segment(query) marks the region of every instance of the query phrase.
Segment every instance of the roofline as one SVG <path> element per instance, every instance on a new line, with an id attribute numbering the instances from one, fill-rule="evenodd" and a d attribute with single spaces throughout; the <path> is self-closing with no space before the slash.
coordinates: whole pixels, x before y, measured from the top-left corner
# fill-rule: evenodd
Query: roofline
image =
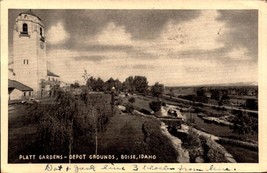
<path id="1" fill-rule="evenodd" d="M 30 10 L 23 12 L 19 13 L 19 16 L 21 16 L 21 14 L 31 15 L 32 16 L 36 17 L 40 20 L 42 21 L 42 19 L 32 12 L 31 9 Z"/>
<path id="2" fill-rule="evenodd" d="M 22 89 L 22 90 L 18 88 L 14 87 L 9 87 L 8 85 L 8 88 L 15 88 L 21 91 L 32 91 L 34 90 L 30 87 L 24 84 L 22 84 L 22 83 L 15 80 L 8 79 L 8 80 L 19 83 L 20 84 L 30 89 Z"/>

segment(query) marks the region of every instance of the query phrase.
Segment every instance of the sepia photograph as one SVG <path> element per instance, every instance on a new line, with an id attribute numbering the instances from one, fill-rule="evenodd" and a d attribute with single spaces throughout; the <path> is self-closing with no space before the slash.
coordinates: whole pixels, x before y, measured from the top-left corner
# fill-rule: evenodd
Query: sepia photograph
<path id="1" fill-rule="evenodd" d="M 237 164 L 242 163 L 259 164 L 261 140 L 260 135 L 261 114 L 260 107 L 260 77 L 258 72 L 262 69 L 259 65 L 260 58 L 259 35 L 260 18 L 258 9 L 111 9 L 27 8 L 7 8 L 7 37 L 6 77 L 6 97 L 0 97 L 5 99 L 7 111 L 6 120 L 7 132 L 6 141 L 7 165 L 43 164 L 43 171 L 59 171 L 86 172 L 95 171 L 94 164 L 104 164 L 100 171 L 124 171 L 124 167 L 115 164 L 134 164 L 133 171 L 138 171 L 141 163 L 143 171 L 183 171 L 204 172 L 199 168 L 189 169 L 183 168 L 181 164 L 196 163 L 211 164 L 206 171 L 236 171 L 237 168 L 215 168 L 214 164 L 220 163 Z M 64 167 L 60 164 L 75 164 L 74 168 Z M 77 167 L 85 163 L 88 167 Z M 175 164 L 180 164 L 178 169 Z M 160 164 L 171 164 L 166 166 Z"/>

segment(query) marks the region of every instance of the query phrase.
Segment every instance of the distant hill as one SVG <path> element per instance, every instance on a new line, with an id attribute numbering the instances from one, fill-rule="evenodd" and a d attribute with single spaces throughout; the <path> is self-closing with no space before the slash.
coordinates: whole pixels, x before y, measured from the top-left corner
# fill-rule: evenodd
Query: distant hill
<path id="1" fill-rule="evenodd" d="M 235 83 L 230 83 L 216 84 L 199 85 L 200 86 L 258 86 L 258 83 L 256 82 L 239 82 Z"/>
<path id="2" fill-rule="evenodd" d="M 258 82 L 254 82 L 256 81 L 252 82 L 245 82 L 229 83 L 213 84 L 206 84 L 196 85 L 178 86 L 166 86 L 167 88 L 172 87 L 226 87 L 226 86 L 230 87 L 241 86 L 239 87 L 244 86 L 258 86 Z"/>

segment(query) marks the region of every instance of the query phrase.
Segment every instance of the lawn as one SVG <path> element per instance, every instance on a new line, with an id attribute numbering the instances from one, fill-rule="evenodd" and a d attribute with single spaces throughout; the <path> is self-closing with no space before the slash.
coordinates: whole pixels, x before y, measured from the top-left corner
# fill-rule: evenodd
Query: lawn
<path id="1" fill-rule="evenodd" d="M 148 98 L 141 96 L 136 96 L 138 95 L 132 97 L 136 98 L 135 99 L 135 102 L 133 104 L 135 108 L 136 109 L 140 111 L 140 110 L 144 109 L 150 112 L 152 111 L 152 110 L 149 105 L 150 102 L 154 100 L 153 98 Z"/>
<path id="2" fill-rule="evenodd" d="M 102 134 L 99 139 L 99 149 L 101 152 L 101 154 L 108 154 L 115 153 L 120 159 L 114 162 L 128 162 L 149 163 L 153 162 L 160 163 L 168 162 L 171 163 L 176 161 L 177 155 L 168 138 L 161 133 L 160 126 L 160 122 L 154 118 L 148 117 L 139 116 L 125 113 L 116 113 L 107 127 L 107 131 Z M 151 155 L 155 155 L 157 159 L 126 160 L 121 160 L 119 155 L 140 155 L 138 154 Z"/>
<path id="3" fill-rule="evenodd" d="M 8 161 L 9 163 L 20 162 L 29 162 L 27 161 L 19 160 L 19 155 L 22 154 L 33 154 L 38 150 L 38 146 L 34 146 L 35 141 L 36 137 L 37 125 L 32 123 L 31 124 L 31 119 L 28 115 L 26 110 L 27 106 L 19 104 L 14 104 L 16 105 L 9 105 L 8 124 Z"/>
<path id="4" fill-rule="evenodd" d="M 230 153 L 231 153 L 235 160 L 239 163 L 258 163 L 259 158 L 258 157 L 258 152 L 247 149 L 240 147 L 234 147 L 230 145 L 224 144 L 220 144 Z"/>
<path id="5" fill-rule="evenodd" d="M 99 131 L 97 135 L 97 141 L 94 133 L 91 134 L 93 141 L 87 142 L 80 142 L 82 141 L 86 141 L 86 139 L 81 139 L 85 136 L 80 136 L 75 140 L 78 142 L 73 144 L 72 154 L 84 154 L 91 155 L 95 154 L 96 148 L 96 140 L 97 142 L 97 155 L 115 155 L 115 159 L 106 159 L 102 160 L 96 159 L 91 159 L 87 158 L 83 160 L 72 160 L 72 163 L 117 163 L 153 163 L 151 162 L 162 163 L 166 162 L 171 163 L 176 162 L 177 155 L 176 151 L 171 144 L 168 138 L 161 133 L 159 121 L 149 116 L 142 116 L 123 113 L 115 107 L 114 116 L 110 115 L 110 120 L 103 132 Z M 48 162 L 53 163 L 65 163 L 69 161 L 68 159 L 58 160 L 19 160 L 19 154 L 34 154 L 38 155 L 42 149 L 39 145 L 36 145 L 37 137 L 37 125 L 33 123 L 32 119 L 27 112 L 27 106 L 19 104 L 17 105 L 13 105 L 9 107 L 9 135 L 8 137 L 9 141 L 8 151 L 9 155 L 8 159 L 9 163 L 27 163 L 31 162 L 46 163 Z M 121 159 L 121 155 L 134 155 L 138 156 L 141 154 L 156 157 L 156 159 L 152 158 L 147 159 L 135 158 Z M 148 109 L 150 100 L 144 100 L 137 98 L 137 104 L 140 106 L 145 105 Z M 110 107 L 110 102 L 106 100 L 106 106 Z"/>

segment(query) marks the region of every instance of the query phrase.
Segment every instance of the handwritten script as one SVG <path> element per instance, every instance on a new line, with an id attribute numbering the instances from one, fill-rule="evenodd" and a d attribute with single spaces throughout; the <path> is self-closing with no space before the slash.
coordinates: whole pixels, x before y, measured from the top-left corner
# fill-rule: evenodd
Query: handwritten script
<path id="1" fill-rule="evenodd" d="M 113 172 L 111 171 L 120 172 L 141 172 L 145 171 L 154 172 L 203 172 L 235 172 L 238 170 L 235 168 L 230 167 L 232 166 L 226 167 L 228 166 L 217 166 L 212 164 L 210 165 L 198 167 L 195 164 L 194 166 L 177 164 L 178 165 L 163 165 L 165 164 L 158 165 L 148 164 L 144 165 L 132 164 L 128 164 L 124 166 L 121 165 L 123 164 L 116 164 L 110 163 L 112 164 L 87 164 L 86 166 L 77 164 L 78 165 L 72 164 L 66 165 L 58 164 L 60 165 L 54 164 L 49 164 L 45 165 L 44 170 L 47 172 L 64 172 L 77 173 L 98 172 Z"/>

